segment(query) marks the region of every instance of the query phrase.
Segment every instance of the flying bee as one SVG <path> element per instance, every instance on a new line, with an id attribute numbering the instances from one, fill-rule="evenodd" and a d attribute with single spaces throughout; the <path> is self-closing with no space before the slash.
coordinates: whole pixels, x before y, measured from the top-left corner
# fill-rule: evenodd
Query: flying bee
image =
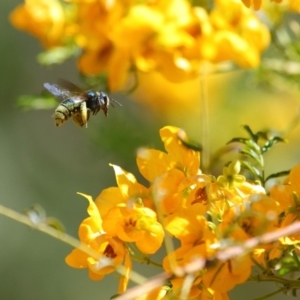
<path id="1" fill-rule="evenodd" d="M 60 126 L 71 117 L 76 125 L 81 127 L 87 124 L 91 114 L 96 115 L 102 109 L 106 117 L 108 113 L 109 104 L 114 105 L 110 102 L 114 102 L 121 106 L 119 102 L 109 98 L 104 92 L 99 91 L 89 90 L 84 92 L 82 91 L 74 85 L 70 83 L 70 85 L 74 86 L 79 92 L 72 92 L 68 89 L 64 89 L 57 85 L 56 84 L 44 83 L 44 87 L 52 94 L 57 98 L 62 99 L 62 102 L 58 106 L 55 111 L 53 117 L 54 117 L 56 126 Z"/>

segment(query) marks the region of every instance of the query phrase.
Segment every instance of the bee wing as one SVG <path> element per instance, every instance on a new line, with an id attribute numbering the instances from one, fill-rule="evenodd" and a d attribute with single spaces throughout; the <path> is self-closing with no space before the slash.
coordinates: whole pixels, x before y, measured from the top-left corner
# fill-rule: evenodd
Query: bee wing
<path id="1" fill-rule="evenodd" d="M 66 89 L 76 93 L 80 93 L 78 94 L 85 92 L 82 89 L 75 84 L 65 79 L 60 78 L 59 80 L 59 84 L 63 87 L 66 88 Z"/>
<path id="2" fill-rule="evenodd" d="M 56 97 L 64 99 L 66 99 L 72 96 L 72 94 L 69 90 L 65 89 L 63 89 L 57 85 L 56 84 L 44 83 L 44 87 L 52 94 Z"/>

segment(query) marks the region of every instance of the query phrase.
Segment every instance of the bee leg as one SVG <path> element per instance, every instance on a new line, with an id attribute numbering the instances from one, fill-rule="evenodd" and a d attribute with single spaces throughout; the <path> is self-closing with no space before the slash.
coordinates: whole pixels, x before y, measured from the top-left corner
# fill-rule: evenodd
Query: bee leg
<path id="1" fill-rule="evenodd" d="M 87 109 L 87 121 L 89 120 L 91 113 L 91 111 L 88 107 Z"/>
<path id="2" fill-rule="evenodd" d="M 74 114 L 73 113 L 72 118 L 75 124 L 81 127 L 85 125 L 85 123 L 83 123 L 82 118 L 80 113 L 79 112 Z"/>
<path id="3" fill-rule="evenodd" d="M 89 116 L 88 110 L 86 106 L 86 102 L 82 102 L 80 106 L 80 112 L 83 125 L 86 125 L 87 128 L 87 123 Z"/>
<path id="4" fill-rule="evenodd" d="M 85 122 L 86 128 L 88 127 L 87 123 L 88 125 L 88 120 L 89 120 L 91 113 L 91 111 L 88 107 L 86 111 L 87 114 L 86 119 L 86 124 Z M 84 125 L 83 123 L 82 127 Z"/>

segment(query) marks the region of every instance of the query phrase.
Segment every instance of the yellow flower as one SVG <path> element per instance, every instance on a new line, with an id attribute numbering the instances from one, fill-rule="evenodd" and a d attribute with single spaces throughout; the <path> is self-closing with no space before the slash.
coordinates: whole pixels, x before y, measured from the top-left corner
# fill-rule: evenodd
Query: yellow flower
<path id="1" fill-rule="evenodd" d="M 215 242 L 215 236 L 209 227 L 207 221 L 203 215 L 193 207 L 188 208 L 190 209 L 181 209 L 177 210 L 174 214 L 171 214 L 164 219 L 164 226 L 167 231 L 173 236 L 181 241 L 181 245 L 194 245 L 205 242 L 208 246 Z"/>
<path id="2" fill-rule="evenodd" d="M 117 183 L 119 187 L 113 187 L 103 190 L 96 199 L 95 203 L 103 220 L 109 211 L 109 210 L 113 208 L 119 204 L 127 204 L 131 206 L 135 203 L 151 208 L 151 203 L 148 194 L 149 194 L 148 189 L 143 186 L 144 185 L 139 184 L 133 174 L 126 172 L 120 167 L 115 165 L 110 165 L 114 168 Z"/>
<path id="3" fill-rule="evenodd" d="M 98 210 L 91 197 L 83 194 L 82 195 L 89 201 L 88 214 L 91 216 L 84 220 L 79 227 L 79 235 L 80 241 L 95 251 L 99 253 L 100 259 L 90 256 L 78 248 L 74 250 L 66 257 L 66 263 L 70 266 L 76 268 L 89 268 L 89 277 L 94 280 L 100 280 L 107 274 L 114 272 L 123 262 L 127 255 L 126 250 L 122 242 L 118 239 L 108 235 L 103 231 L 102 224 L 102 220 Z"/>
<path id="4" fill-rule="evenodd" d="M 161 286 L 144 295 L 134 299 L 135 300 L 161 300 L 165 299 L 165 297 L 170 289 L 170 287 L 166 286 Z"/>
<path id="5" fill-rule="evenodd" d="M 218 62 L 226 60 L 232 60 L 242 67 L 257 67 L 260 62 L 260 53 L 270 44 L 270 35 L 267 27 L 260 22 L 252 11 L 243 6 L 240 0 L 232 0 L 228 1 L 224 0 L 216 0 L 216 5 L 210 15 L 211 22 L 215 30 L 214 39 L 218 52 L 215 57 L 215 61 Z"/>
<path id="6" fill-rule="evenodd" d="M 160 130 L 160 135 L 167 153 L 158 150 L 150 149 L 143 149 L 138 152 L 137 159 L 137 164 L 141 173 L 148 181 L 153 182 L 157 177 L 166 172 L 172 169 L 177 169 L 181 171 L 185 176 L 192 176 L 197 175 L 199 171 L 200 161 L 200 157 L 199 152 L 195 151 L 184 146 L 179 138 L 179 134 L 185 135 L 184 131 L 176 127 L 170 126 L 166 126 Z"/>
<path id="7" fill-rule="evenodd" d="M 217 180 L 220 185 L 224 186 L 224 188 L 228 188 L 230 189 L 234 187 L 243 185 L 246 181 L 246 178 L 242 175 L 239 174 L 240 170 L 240 161 L 236 161 L 231 163 L 228 167 L 224 167 L 223 170 L 223 175 L 219 176 Z"/>
<path id="8" fill-rule="evenodd" d="M 163 267 L 167 273 L 173 273 L 174 268 L 181 267 L 192 264 L 197 258 L 203 259 L 208 259 L 214 254 L 214 250 L 211 249 L 206 245 L 205 240 L 195 245 L 185 245 L 180 247 L 173 252 L 168 254 L 163 261 Z M 205 274 L 206 270 L 199 270 L 193 274 L 194 280 L 188 294 L 188 299 L 215 300 L 230 300 L 225 292 L 220 292 L 219 290 L 215 290 L 209 285 L 205 285 L 204 279 L 209 282 L 210 277 L 210 273 L 206 276 Z M 172 286 L 172 294 L 174 295 L 174 299 L 183 299 L 179 297 L 181 292 L 185 279 L 184 275 L 183 277 L 176 277 L 171 280 Z M 236 274 L 234 279 L 238 281 Z M 245 276 L 249 276 L 248 272 Z M 244 268 L 240 266 L 240 269 Z"/>
<path id="9" fill-rule="evenodd" d="M 148 207 L 143 206 L 149 204 L 148 190 L 137 182 L 135 178 L 131 173 L 127 173 L 118 166 L 112 165 L 115 171 L 118 187 L 104 190 L 97 198 L 95 202 L 103 220 L 103 229 L 108 235 L 116 237 L 125 242 L 134 242 L 140 251 L 146 254 L 151 254 L 156 252 L 161 246 L 164 236 L 163 228 L 156 218 L 156 213 Z"/>
<path id="10" fill-rule="evenodd" d="M 276 242 L 271 245 L 268 246 L 270 247 L 261 248 L 257 248 L 253 250 L 253 256 L 256 262 L 263 266 L 268 267 L 268 264 L 270 264 L 270 261 L 278 258 L 282 256 L 283 254 L 283 249 L 280 244 L 280 242 Z"/>
<path id="11" fill-rule="evenodd" d="M 158 206 L 157 200 L 163 213 L 168 214 L 175 210 L 179 207 L 183 199 L 183 195 L 190 185 L 194 184 L 195 180 L 187 183 L 185 179 L 189 177 L 197 175 L 199 172 L 200 157 L 198 152 L 190 149 L 184 146 L 178 136 L 180 134 L 184 135 L 185 133 L 177 127 L 167 126 L 160 130 L 160 135 L 165 147 L 167 153 L 153 149 L 139 149 L 137 156 L 137 164 L 141 173 L 148 181 L 152 182 L 151 190 L 154 201 Z"/>
<path id="12" fill-rule="evenodd" d="M 278 218 L 281 211 L 279 204 L 273 199 L 264 195 L 257 195 L 253 194 L 247 200 L 246 198 L 242 204 L 231 207 L 224 213 L 222 222 L 218 226 L 218 230 L 223 238 L 236 242 L 241 242 L 253 237 L 259 236 L 265 233 L 277 230 L 279 225 Z M 261 260 L 261 253 L 262 249 L 268 250 L 274 248 L 274 244 L 264 244 L 263 246 L 259 246 L 260 251 L 254 251 L 254 259 L 257 254 L 258 256 L 257 260 Z"/>
<path id="13" fill-rule="evenodd" d="M 289 0 L 285 1 L 284 0 L 283 3 L 288 2 L 288 4 L 287 5 L 289 10 L 295 12 L 300 13 L 300 4 L 299 0 Z M 282 2 L 282 0 L 273 0 L 274 2 L 278 2 L 278 3 Z"/>
<path id="14" fill-rule="evenodd" d="M 117 236 L 121 240 L 125 242 L 134 242 L 140 251 L 145 254 L 154 254 L 160 247 L 164 237 L 164 232 L 161 224 L 157 221 L 155 212 L 148 208 L 142 207 L 136 207 L 135 203 L 131 207 L 124 204 L 119 204 L 119 205 L 111 209 L 105 217 L 103 221 L 103 228 L 108 235 Z"/>
<path id="15" fill-rule="evenodd" d="M 253 7 L 255 10 L 259 10 L 261 8 L 263 1 L 261 0 L 242 0 L 242 1 L 246 7 L 251 8 L 249 7 Z M 281 2 L 283 1 L 281 0 L 270 0 L 270 2 L 282 3 Z M 289 2 L 291 1 L 289 0 L 288 0 Z M 294 1 L 296 2 L 298 0 Z"/>
<path id="16" fill-rule="evenodd" d="M 171 214 L 164 219 L 164 227 L 171 235 L 180 240 L 181 246 L 174 251 L 166 256 L 163 261 L 163 266 L 166 272 L 173 272 L 179 267 L 184 267 L 188 264 L 192 263 L 195 259 L 200 258 L 209 259 L 216 251 L 210 246 L 217 242 L 215 235 L 204 216 L 194 208 L 190 207 L 189 209 L 180 209 L 173 214 Z M 193 274 L 194 278 L 195 278 L 192 286 L 189 292 L 189 297 L 191 298 L 201 295 L 204 299 L 204 296 L 208 292 L 200 288 L 204 270 L 199 270 Z M 173 291 L 175 295 L 179 294 L 185 279 L 184 277 L 179 277 L 171 280 Z"/>
<path id="17" fill-rule="evenodd" d="M 133 70 L 144 72 L 158 71 L 161 75 L 173 82 L 181 82 L 199 76 L 203 61 L 216 62 L 231 60 L 244 67 L 257 67 L 260 61 L 260 54 L 267 46 L 270 40 L 268 29 L 260 23 L 256 16 L 238 0 L 216 0 L 216 4 L 209 14 L 204 8 L 197 6 L 192 6 L 188 0 L 168 0 L 137 2 L 127 1 L 94 1 L 88 0 L 84 1 L 70 0 L 63 4 L 57 0 L 26 0 L 24 4 L 18 7 L 11 15 L 11 21 L 17 28 L 28 31 L 38 38 L 46 48 L 58 46 L 67 47 L 71 44 L 75 44 L 83 50 L 78 62 L 78 68 L 84 75 L 106 75 L 109 90 L 118 90 L 124 86 Z"/>
<path id="18" fill-rule="evenodd" d="M 280 228 L 283 228 L 291 224 L 296 221 L 300 221 L 300 163 L 291 170 L 289 175 L 286 179 L 283 184 L 273 186 L 270 192 L 271 197 L 280 204 L 281 209 L 284 214 L 282 217 L 280 224 Z M 284 244 L 295 244 L 299 243 L 300 238 L 300 234 L 295 234 L 288 237 L 283 237 L 279 240 Z"/>
<path id="19" fill-rule="evenodd" d="M 242 0 L 242 2 L 243 2 L 245 6 L 249 8 L 253 6 L 253 7 L 255 10 L 259 10 L 260 9 L 262 4 L 262 0 Z"/>
<path id="20" fill-rule="evenodd" d="M 282 244 L 285 245 L 295 245 L 300 243 L 300 233 L 298 233 L 288 236 L 284 236 L 279 239 Z M 284 228 L 284 227 L 288 226 L 297 221 L 299 221 L 299 213 L 297 214 L 292 213 L 288 213 L 282 220 L 280 228 Z"/>
<path id="21" fill-rule="evenodd" d="M 130 58 L 135 66 L 142 71 L 147 72 L 159 69 L 162 75 L 170 80 L 178 82 L 196 76 L 199 72 L 199 65 L 201 58 L 199 56 L 201 52 L 200 48 L 196 50 L 198 43 L 197 37 L 201 36 L 201 26 L 199 16 L 194 11 L 188 1 L 182 0 L 166 0 L 145 4 L 138 4 L 131 7 L 128 13 L 114 28 L 111 35 L 117 50 L 126 53 L 130 53 Z M 197 52 L 198 56 L 192 59 L 193 53 Z M 126 40 L 122 37 L 127 36 Z M 201 14 L 204 14 L 204 9 Z"/>
<path id="22" fill-rule="evenodd" d="M 65 12 L 59 0 L 26 0 L 24 4 L 19 5 L 10 15 L 10 20 L 14 26 L 21 30 L 24 30 L 29 32 L 40 40 L 45 48 L 49 48 L 55 46 L 62 45 L 65 33 L 65 27 L 66 23 L 65 16 Z"/>
<path id="23" fill-rule="evenodd" d="M 248 254 L 243 256 L 235 258 L 225 262 L 219 262 L 215 265 L 208 268 L 206 272 L 203 276 L 203 282 L 205 286 L 210 288 L 216 291 L 221 293 L 225 293 L 234 288 L 238 284 L 245 282 L 249 277 L 251 273 L 251 269 L 253 264 Z"/>
<path id="24" fill-rule="evenodd" d="M 190 245 L 185 245 L 178 248 L 174 251 L 166 256 L 163 261 L 163 266 L 164 270 L 168 273 L 173 273 L 174 269 L 178 267 L 183 267 L 198 258 L 203 258 L 207 257 L 207 248 L 205 244 L 201 244 L 196 246 Z M 201 276 L 201 270 L 193 274 L 195 279 L 191 288 L 189 292 L 188 298 L 198 297 L 201 293 L 200 284 L 202 279 Z M 179 295 L 182 288 L 185 277 L 179 277 L 171 280 L 173 293 L 176 295 Z"/>
<path id="25" fill-rule="evenodd" d="M 85 50 L 78 60 L 78 69 L 86 75 L 91 75 L 106 74 L 108 79 L 108 86 L 110 90 L 116 90 L 122 88 L 127 78 L 130 65 L 129 53 L 126 54 L 125 51 L 117 51 L 115 46 L 111 38 L 111 33 L 113 29 L 120 21 L 126 8 L 120 1 L 112 1 L 110 6 L 107 1 L 80 1 L 77 5 L 78 16 L 77 17 L 78 32 L 76 33 L 75 40 L 78 45 Z"/>

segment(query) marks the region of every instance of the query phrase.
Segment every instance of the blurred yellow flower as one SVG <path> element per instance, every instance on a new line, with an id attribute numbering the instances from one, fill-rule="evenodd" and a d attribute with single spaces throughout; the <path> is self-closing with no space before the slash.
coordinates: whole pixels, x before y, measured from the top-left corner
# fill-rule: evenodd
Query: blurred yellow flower
<path id="1" fill-rule="evenodd" d="M 40 40 L 45 48 L 49 48 L 60 45 L 63 45 L 66 32 L 66 21 L 67 23 L 65 12 L 63 6 L 59 0 L 25 0 L 25 3 L 20 5 L 12 12 L 10 16 L 10 20 L 14 26 L 21 30 L 27 31 L 33 35 Z"/>
<path id="2" fill-rule="evenodd" d="M 270 192 L 271 196 L 279 203 L 282 210 L 283 214 L 280 225 L 281 228 L 288 226 L 296 221 L 300 221 L 300 184 L 299 186 L 300 178 L 300 164 L 299 164 L 292 168 L 289 175 L 286 179 L 283 184 L 280 184 L 273 186 Z M 280 240 L 282 244 L 291 245 L 299 243 L 300 239 L 300 233 L 292 235 L 288 237 L 282 237 Z"/>
<path id="3" fill-rule="evenodd" d="M 242 0 L 242 1 L 247 8 L 248 6 L 248 8 L 252 7 L 256 10 L 259 10 L 261 8 L 263 1 L 264 0 Z M 267 0 L 273 2 L 280 3 L 285 0 Z"/>
<path id="4" fill-rule="evenodd" d="M 165 299 L 165 297 L 170 289 L 170 287 L 166 286 L 161 286 L 163 287 L 159 287 L 153 290 L 149 293 L 143 295 L 143 296 L 134 299 L 137 300 L 161 300 Z"/>
<path id="5" fill-rule="evenodd" d="M 260 8 L 262 4 L 262 0 L 242 0 L 242 1 L 247 8 L 252 7 L 256 10 L 260 9 Z"/>
<path id="6" fill-rule="evenodd" d="M 198 6 L 192 6 L 188 0 L 165 0 L 138 2 L 115 0 L 117 1 L 83 1 L 69 0 L 68 3 L 55 0 L 26 0 L 24 4 L 15 9 L 11 15 L 11 22 L 18 28 L 30 32 L 42 42 L 45 48 L 49 48 L 57 46 L 67 47 L 71 44 L 75 44 L 83 50 L 78 62 L 78 68 L 85 76 L 105 74 L 107 78 L 107 83 L 110 90 L 119 90 L 124 86 L 133 70 L 144 72 L 151 72 L 158 71 L 164 77 L 173 82 L 180 82 L 197 77 L 200 73 L 202 64 L 207 61 L 215 63 L 231 60 L 243 67 L 255 67 L 259 65 L 261 52 L 269 45 L 269 30 L 260 22 L 252 11 L 243 6 L 240 0 L 216 0 L 211 13 Z"/>
<path id="7" fill-rule="evenodd" d="M 205 243 L 195 245 L 187 244 L 179 247 L 174 251 L 168 254 L 163 260 L 163 264 L 164 270 L 168 273 L 173 273 L 175 268 L 179 267 L 183 267 L 187 264 L 198 258 L 205 258 L 211 256 L 206 252 L 209 250 Z M 201 294 L 201 290 L 202 272 L 201 270 L 194 273 L 194 280 L 192 285 L 189 290 L 188 299 L 195 298 Z M 172 289 L 175 295 L 180 295 L 185 277 L 176 277 L 171 280 L 172 285 Z M 180 299 L 180 297 L 177 298 Z"/>
<path id="8" fill-rule="evenodd" d="M 215 0 L 216 5 L 210 15 L 211 22 L 215 30 L 215 33 L 213 37 L 218 51 L 214 61 L 219 62 L 228 60 L 232 60 L 242 67 L 257 67 L 260 62 L 260 54 L 270 44 L 270 34 L 267 26 L 261 23 L 253 12 L 242 5 L 241 0 L 232 0 L 228 1 L 222 0 Z"/>

